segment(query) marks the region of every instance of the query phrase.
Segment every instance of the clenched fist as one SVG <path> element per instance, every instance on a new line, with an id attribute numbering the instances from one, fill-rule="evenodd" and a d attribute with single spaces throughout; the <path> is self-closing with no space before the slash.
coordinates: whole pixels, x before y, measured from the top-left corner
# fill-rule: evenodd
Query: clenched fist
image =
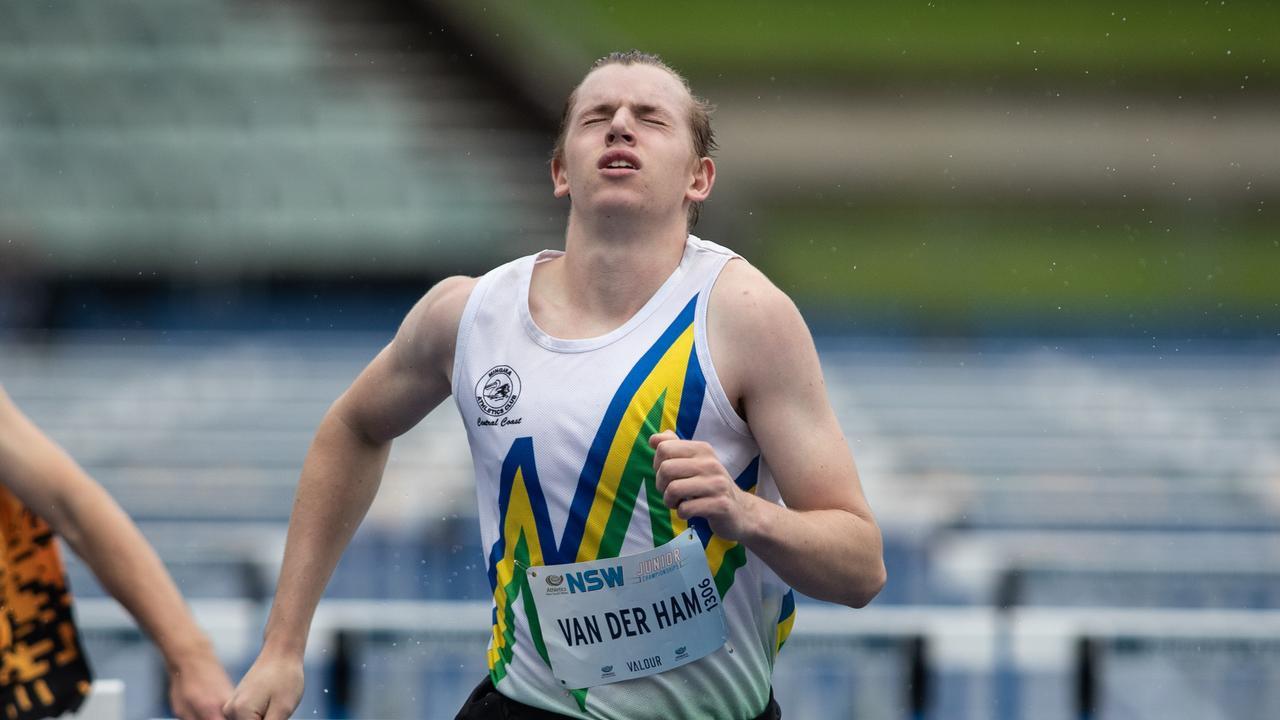
<path id="1" fill-rule="evenodd" d="M 244 677 L 223 709 L 224 714 L 231 720 L 284 720 L 290 717 L 301 699 L 304 679 L 301 659 L 275 659 L 260 655 Z"/>
<path id="2" fill-rule="evenodd" d="M 672 430 L 651 435 L 649 442 L 655 453 L 656 488 L 663 493 L 664 503 L 684 519 L 700 517 L 706 520 L 715 534 L 730 541 L 742 541 L 757 530 L 757 497 L 739 488 L 722 464 L 709 444 L 701 441 L 681 440 Z"/>

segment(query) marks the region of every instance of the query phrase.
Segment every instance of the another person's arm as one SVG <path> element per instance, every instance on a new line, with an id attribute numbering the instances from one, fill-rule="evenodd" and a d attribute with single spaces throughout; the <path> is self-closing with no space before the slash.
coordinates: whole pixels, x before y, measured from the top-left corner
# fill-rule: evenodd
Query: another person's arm
<path id="1" fill-rule="evenodd" d="M 475 279 L 456 277 L 438 283 L 408 314 L 394 340 L 365 368 L 348 390 L 335 401 L 323 418 L 305 460 L 290 519 L 284 558 L 261 652 L 226 706 L 228 716 L 239 720 L 287 718 L 297 706 L 303 689 L 303 655 L 314 611 L 337 563 L 376 494 L 393 439 L 410 429 L 451 393 L 450 373 L 459 320 Z"/>
<path id="2" fill-rule="evenodd" d="M 778 506 L 739 489 L 706 443 L 679 440 L 672 432 L 655 435 L 657 482 L 668 505 L 683 517 L 704 516 L 717 534 L 745 544 L 793 588 L 812 597 L 861 608 L 881 590 L 886 578 L 880 532 L 863 493 L 850 449 L 831 408 L 814 344 L 805 323 L 791 300 L 746 262 L 731 261 L 712 291 L 708 318 L 710 351 L 730 399 L 738 401 L 787 507 Z"/>
<path id="3" fill-rule="evenodd" d="M 170 679 L 170 703 L 180 718 L 205 720 L 222 717 L 221 708 L 233 688 L 216 658 L 209 640 L 195 622 L 165 568 L 143 536 L 115 501 L 15 406 L 0 387 L 0 483 L 11 490 L 24 505 L 44 519 L 96 575 L 103 587 L 131 613 L 162 653 Z"/>

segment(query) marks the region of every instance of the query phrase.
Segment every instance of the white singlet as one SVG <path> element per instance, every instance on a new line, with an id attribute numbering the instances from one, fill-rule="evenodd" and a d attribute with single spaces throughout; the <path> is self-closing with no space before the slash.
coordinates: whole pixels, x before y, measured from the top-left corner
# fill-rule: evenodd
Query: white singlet
<path id="1" fill-rule="evenodd" d="M 745 422 L 737 415 L 717 379 L 707 342 L 707 307 L 713 283 L 734 252 L 690 235 L 680 264 L 648 302 L 626 323 L 600 338 L 562 339 L 545 334 L 533 321 L 528 302 L 533 265 L 563 254 L 549 250 L 505 264 L 482 276 L 469 298 L 458 329 L 452 391 L 466 426 L 474 462 L 482 539 L 493 596 L 493 631 L 488 653 L 491 678 L 501 693 L 520 702 L 574 717 L 604 719 L 681 718 L 748 720 L 762 711 L 769 697 L 773 663 L 794 622 L 794 595 L 761 560 L 742 546 L 715 536 L 701 518 L 686 523 L 664 505 L 655 487 L 650 434 L 673 429 L 681 438 L 707 441 L 740 488 L 781 504 L 774 481 Z M 690 527 L 699 535 L 723 607 L 728 641 L 711 655 L 658 674 L 580 689 L 566 689 L 552 673 L 542 634 L 558 631 L 539 624 L 525 568 L 626 556 L 662 545 Z"/>

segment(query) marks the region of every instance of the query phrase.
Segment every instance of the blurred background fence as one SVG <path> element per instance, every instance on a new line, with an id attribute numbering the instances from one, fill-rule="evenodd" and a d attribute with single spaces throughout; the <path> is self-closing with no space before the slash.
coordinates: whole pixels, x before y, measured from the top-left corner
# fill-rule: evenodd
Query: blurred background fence
<path id="1" fill-rule="evenodd" d="M 251 660 L 274 582 L 297 473 L 318 419 L 431 283 L 560 243 L 566 206 L 552 198 L 545 165 L 563 99 L 595 56 L 630 46 L 660 52 L 717 105 L 719 183 L 696 232 L 741 251 L 799 302 L 817 337 L 830 392 L 884 532 L 890 583 L 871 607 L 860 612 L 804 602 L 777 669 L 777 692 L 789 716 L 881 718 L 1256 718 L 1280 716 L 1280 520 L 1280 81 L 1275 72 L 1280 6 L 1274 2 L 1021 4 L 998 0 L 889 6 L 862 2 L 601 4 L 580 0 L 531 3 L 140 0 L 15 0 L 0 7 L 0 384 L 120 500 L 155 544 L 236 674 Z M 303 716 L 448 717 L 483 672 L 487 592 L 464 431 L 446 406 L 396 443 L 379 498 L 330 585 L 310 652 Z M 165 713 L 158 659 L 80 565 L 71 574 L 97 674 L 126 680 L 128 718 Z"/>

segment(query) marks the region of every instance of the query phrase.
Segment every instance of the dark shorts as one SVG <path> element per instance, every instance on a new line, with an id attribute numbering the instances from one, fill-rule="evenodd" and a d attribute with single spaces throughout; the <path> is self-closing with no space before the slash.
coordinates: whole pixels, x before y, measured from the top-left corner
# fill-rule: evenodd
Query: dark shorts
<path id="1" fill-rule="evenodd" d="M 507 698 L 496 690 L 490 678 L 486 677 L 474 690 L 457 715 L 454 720 L 562 720 L 568 716 L 528 706 Z M 771 692 L 767 706 L 755 720 L 781 720 L 782 713 Z"/>

